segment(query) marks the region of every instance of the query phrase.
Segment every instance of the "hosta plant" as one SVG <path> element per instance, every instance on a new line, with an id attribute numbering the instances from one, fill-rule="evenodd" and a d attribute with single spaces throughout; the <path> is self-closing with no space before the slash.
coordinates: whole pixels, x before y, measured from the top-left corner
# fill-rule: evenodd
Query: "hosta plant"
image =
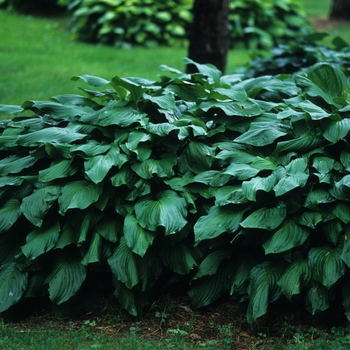
<path id="1" fill-rule="evenodd" d="M 139 315 L 161 288 L 178 282 L 187 291 L 195 307 L 203 307 L 225 295 L 248 302 L 247 317 L 250 323 L 267 312 L 269 303 L 283 297 L 293 302 L 296 294 L 304 298 L 306 308 L 313 314 L 327 309 L 335 297 L 342 301 L 346 315 L 350 320 L 350 287 L 349 280 L 350 254 L 350 150 L 349 146 L 350 116 L 350 87 L 348 79 L 342 71 L 328 64 L 319 64 L 296 76 L 276 75 L 243 80 L 239 75 L 223 76 L 215 67 L 186 61 L 197 65 L 199 72 L 190 76 L 164 65 L 160 81 L 115 77 L 111 80 L 85 75 L 73 78 L 91 85 L 82 89 L 81 95 L 59 95 L 48 101 L 27 101 L 21 106 L 2 106 L 1 111 L 17 115 L 0 123 L 0 311 L 4 312 L 33 297 L 47 298 L 60 310 L 80 310 L 97 304 L 111 285 L 122 307 L 134 316 Z"/>
<path id="2" fill-rule="evenodd" d="M 186 31 L 188 26 L 191 21 L 191 0 L 181 0 L 177 1 L 171 0 L 164 1 L 144 0 L 67 0 L 68 4 L 68 8 L 72 10 L 72 15 L 74 19 L 74 30 L 76 37 L 84 41 L 95 42 L 111 45 L 118 47 L 126 47 L 132 45 L 140 45 L 150 47 L 161 45 L 172 45 L 182 40 L 186 37 Z"/>

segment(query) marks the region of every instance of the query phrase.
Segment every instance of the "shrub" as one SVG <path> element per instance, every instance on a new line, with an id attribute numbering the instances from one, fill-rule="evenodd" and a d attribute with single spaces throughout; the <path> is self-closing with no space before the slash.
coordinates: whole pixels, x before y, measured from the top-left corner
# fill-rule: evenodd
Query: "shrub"
<path id="1" fill-rule="evenodd" d="M 186 34 L 186 30 L 191 20 L 191 0 L 170 0 L 164 1 L 142 0 L 79 0 L 70 2 L 69 6 L 73 11 L 73 15 L 75 23 L 74 27 L 74 31 L 79 39 L 86 41 L 112 45 L 118 47 L 123 47 L 133 45 L 140 45 L 152 47 L 159 45 L 174 45 L 177 41 L 185 39 Z"/>
<path id="2" fill-rule="evenodd" d="M 306 15 L 305 11 L 300 0 L 270 0 L 266 1 L 258 0 L 232 0 L 230 3 L 230 14 L 229 18 L 230 26 L 230 37 L 231 47 L 235 46 L 239 43 L 244 43 L 248 48 L 262 49 L 260 48 L 269 49 L 280 43 L 294 42 L 295 38 L 310 32 L 311 27 Z"/>
<path id="3" fill-rule="evenodd" d="M 271 50 L 270 54 L 266 55 L 259 53 L 255 54 L 255 57 L 248 63 L 246 71 L 243 73 L 248 77 L 255 77 L 268 74 L 289 74 L 294 73 L 317 63 L 322 62 L 328 62 L 344 71 L 346 75 L 349 75 L 350 67 L 350 51 L 349 44 L 340 37 L 335 37 L 329 45 L 319 43 L 330 35 L 326 33 L 314 33 L 306 36 L 296 38 L 294 42 L 281 44 Z"/>
<path id="4" fill-rule="evenodd" d="M 80 95 L 59 95 L 48 101 L 27 101 L 21 106 L 2 106 L 1 111 L 19 115 L 0 124 L 0 312 L 4 311 L 28 298 L 47 297 L 62 310 L 80 310 L 99 301 L 106 287 L 113 282 L 115 297 L 133 315 L 139 315 L 157 290 L 172 283 L 183 282 L 195 307 L 206 306 L 227 293 L 241 300 L 249 300 L 247 316 L 250 323 L 267 312 L 268 304 L 284 296 L 293 302 L 294 295 L 303 295 L 307 309 L 313 314 L 325 310 L 336 296 L 342 297 L 345 313 L 350 319 L 349 249 L 349 232 L 350 216 L 349 81 L 341 70 L 328 64 L 319 64 L 293 78 L 285 76 L 267 76 L 244 80 L 237 75 L 223 76 L 214 66 L 197 64 L 199 72 L 191 76 L 163 65 L 164 74 L 158 82 L 135 78 L 114 77 L 111 81 L 87 75 L 73 78 L 91 85 Z"/>

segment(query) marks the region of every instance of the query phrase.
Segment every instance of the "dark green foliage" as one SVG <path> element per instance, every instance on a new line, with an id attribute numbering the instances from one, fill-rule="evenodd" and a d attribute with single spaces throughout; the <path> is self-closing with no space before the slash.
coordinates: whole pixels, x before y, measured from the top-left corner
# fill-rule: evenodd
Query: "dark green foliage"
<path id="1" fill-rule="evenodd" d="M 141 45 L 151 47 L 162 45 L 173 45 L 182 40 L 186 37 L 186 32 L 191 21 L 192 17 L 190 12 L 192 0 L 169 0 L 165 1 L 143 0 L 91 0 L 89 1 L 77 0 L 68 2 L 68 7 L 73 11 L 74 23 L 74 31 L 79 39 L 86 41 L 112 45 L 118 47 L 126 47 L 132 45 Z"/>
<path id="2" fill-rule="evenodd" d="M 65 4 L 60 0 L 0 0 L 0 7 L 13 9 L 13 10 L 24 13 L 37 14 L 46 14 L 44 15 L 51 14 L 60 13 L 64 11 Z"/>
<path id="3" fill-rule="evenodd" d="M 248 66 L 247 70 L 244 74 L 248 77 L 255 77 L 268 74 L 279 74 L 283 73 L 288 74 L 294 73 L 315 64 L 319 62 L 328 62 L 341 69 L 348 75 L 350 68 L 350 48 L 349 44 L 339 37 L 335 37 L 330 45 L 323 44 L 319 43 L 330 35 L 326 33 L 315 33 L 296 38 L 293 42 L 281 44 L 272 49 L 267 56 L 258 52 Z"/>
<path id="4" fill-rule="evenodd" d="M 230 14 L 229 18 L 230 26 L 230 39 L 231 47 L 236 47 L 238 43 L 243 43 L 250 48 L 260 48 L 270 49 L 280 43 L 294 42 L 295 38 L 310 32 L 310 24 L 307 19 L 306 13 L 303 8 L 301 0 L 270 0 L 266 1 L 258 0 L 231 0 L 230 5 Z"/>
<path id="5" fill-rule="evenodd" d="M 249 300 L 247 316 L 250 323 L 268 311 L 268 304 L 285 295 L 291 302 L 296 294 L 304 295 L 306 308 L 313 314 L 325 310 L 336 296 L 343 299 L 345 314 L 349 316 L 349 288 L 347 283 L 350 264 L 349 228 L 350 158 L 349 140 L 350 124 L 350 83 L 341 70 L 323 62 L 295 76 L 266 76 L 244 80 L 238 75 L 223 76 L 215 67 L 185 61 L 197 65 L 199 72 L 191 76 L 163 65 L 164 74 L 158 82 L 135 78 L 114 77 L 111 81 L 87 75 L 73 78 L 91 85 L 91 89 L 82 89 L 83 95 L 60 95 L 49 101 L 27 101 L 21 106 L 1 106 L 2 112 L 19 114 L 13 119 L 0 122 L 0 310 L 4 311 L 25 298 L 46 296 L 63 311 L 89 304 L 89 297 L 95 301 L 104 294 L 102 287 L 113 284 L 116 298 L 132 315 L 139 315 L 148 303 L 156 288 L 176 281 L 188 286 L 188 292 L 195 307 L 204 307 L 227 293 L 241 300 Z"/>

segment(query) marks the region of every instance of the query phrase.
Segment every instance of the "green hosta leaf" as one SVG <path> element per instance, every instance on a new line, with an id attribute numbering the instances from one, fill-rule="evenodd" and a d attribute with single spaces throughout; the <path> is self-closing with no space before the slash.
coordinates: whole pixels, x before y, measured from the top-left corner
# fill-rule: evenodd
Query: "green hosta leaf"
<path id="1" fill-rule="evenodd" d="M 18 176 L 3 176 L 1 177 L 0 178 L 0 188 L 2 188 L 6 186 L 19 186 L 23 183 L 24 179 Z"/>
<path id="2" fill-rule="evenodd" d="M 159 178 L 165 177 L 169 178 L 173 177 L 175 173 L 174 174 L 173 167 L 177 164 L 177 160 L 175 156 L 168 154 L 164 154 L 160 156 L 160 159 L 148 159 L 140 163 L 132 164 L 131 167 L 134 172 L 138 174 L 141 178 L 146 179 L 151 179 L 155 173 Z"/>
<path id="3" fill-rule="evenodd" d="M 272 174 L 266 177 L 255 177 L 248 181 L 244 181 L 242 184 L 242 189 L 243 193 L 248 200 L 252 201 L 256 201 L 256 196 L 258 191 L 271 192 L 276 183 L 277 179 L 276 173 L 272 173 Z"/>
<path id="4" fill-rule="evenodd" d="M 24 109 L 22 107 L 15 105 L 8 105 L 0 104 L 0 112 L 4 113 L 5 114 L 17 114 L 21 113 Z"/>
<path id="5" fill-rule="evenodd" d="M 77 293 L 80 288 L 86 277 L 86 269 L 78 260 L 71 257 L 66 256 L 59 259 L 56 263 L 51 273 L 47 278 L 47 281 L 49 285 L 49 293 L 51 301 L 56 304 L 61 304 L 69 299 Z"/>
<path id="6" fill-rule="evenodd" d="M 110 83 L 110 81 L 104 79 L 99 77 L 86 74 L 79 76 L 75 76 L 71 78 L 74 81 L 81 80 L 88 84 L 89 85 L 94 87 L 98 87 L 106 85 Z"/>
<path id="7" fill-rule="evenodd" d="M 79 154 L 82 158 L 86 158 L 95 156 L 97 155 L 106 153 L 110 148 L 112 144 L 102 144 L 94 140 L 89 140 L 89 141 L 83 144 L 73 145 L 71 147 L 71 154 L 74 155 Z"/>
<path id="8" fill-rule="evenodd" d="M 320 284 L 317 284 L 317 285 L 309 289 L 305 295 L 305 301 L 306 309 L 313 315 L 317 314 L 316 313 L 324 311 L 328 309 L 330 304 L 329 303 L 329 292 L 326 287 Z"/>
<path id="9" fill-rule="evenodd" d="M 286 216 L 287 212 L 286 205 L 283 203 L 281 203 L 276 206 L 271 208 L 261 208 L 257 210 L 252 213 L 243 221 L 240 224 L 242 227 L 247 228 L 264 229 L 270 231 L 275 229 L 282 223 Z"/>
<path id="10" fill-rule="evenodd" d="M 262 170 L 272 170 L 276 169 L 276 165 L 277 166 L 275 162 L 267 157 L 265 158 L 257 157 L 256 156 L 251 164 L 251 166 L 261 171 Z"/>
<path id="11" fill-rule="evenodd" d="M 310 281 L 312 276 L 312 274 L 308 264 L 307 260 L 301 259 L 292 262 L 286 269 L 283 274 L 278 283 L 284 295 L 291 301 L 294 294 L 298 294 L 302 291 L 303 287 L 305 288 Z"/>
<path id="12" fill-rule="evenodd" d="M 299 158 L 292 160 L 285 168 L 286 172 L 286 176 L 282 177 L 279 181 L 274 187 L 274 191 L 277 197 L 281 196 L 290 191 L 298 187 L 303 188 L 306 184 L 309 176 L 307 169 L 307 161 L 303 158 Z"/>
<path id="13" fill-rule="evenodd" d="M 140 199 L 135 205 L 135 211 L 136 217 L 141 226 L 146 229 L 151 231 L 156 232 L 159 226 L 165 227 L 165 234 L 168 235 L 173 234 L 180 231 L 187 223 L 186 218 L 187 214 L 186 203 L 185 199 L 181 197 L 174 192 L 169 190 L 160 192 L 156 195 L 154 200 L 150 196 Z"/>
<path id="14" fill-rule="evenodd" d="M 320 212 L 306 211 L 304 211 L 300 216 L 296 218 L 296 222 L 301 225 L 306 226 L 312 229 L 316 229 L 317 224 L 318 224 L 324 220 L 324 214 Z"/>
<path id="15" fill-rule="evenodd" d="M 93 263 L 99 263 L 100 261 L 100 257 L 103 241 L 102 243 L 102 238 L 100 234 L 98 233 L 94 233 L 91 239 L 91 242 L 89 248 L 85 254 L 81 262 L 81 264 L 86 265 Z"/>
<path id="16" fill-rule="evenodd" d="M 110 178 L 112 185 L 116 187 L 121 187 L 119 186 L 126 185 L 129 189 L 133 189 L 135 184 L 139 178 L 135 172 L 131 170 L 129 166 L 126 164 L 114 175 Z"/>
<path id="17" fill-rule="evenodd" d="M 200 264 L 197 272 L 193 278 L 194 280 L 200 278 L 204 276 L 214 275 L 218 270 L 220 263 L 225 259 L 226 259 L 230 258 L 231 254 L 231 252 L 227 250 L 217 250 L 212 252 L 200 263 Z"/>
<path id="18" fill-rule="evenodd" d="M 204 307 L 212 303 L 216 300 L 220 298 L 224 293 L 228 292 L 230 285 L 230 270 L 228 266 L 221 266 L 214 275 L 207 276 L 203 277 L 196 281 L 194 286 L 188 291 L 193 306 L 197 308 Z"/>
<path id="19" fill-rule="evenodd" d="M 22 213 L 20 209 L 20 202 L 16 199 L 8 199 L 10 200 L 6 201 L 0 209 L 0 234 L 5 232 L 9 230 L 17 220 L 20 216 Z"/>
<path id="20" fill-rule="evenodd" d="M 345 264 L 341 258 L 339 252 L 334 247 L 328 246 L 324 246 L 317 248 L 313 248 L 310 250 L 308 258 L 310 267 L 313 272 L 313 278 L 323 284 L 328 289 L 333 286 L 336 281 L 345 274 Z"/>
<path id="21" fill-rule="evenodd" d="M 114 87 L 118 86 L 122 86 L 130 92 L 130 101 L 137 102 L 141 98 L 143 94 L 146 90 L 146 88 L 145 88 L 131 80 L 126 78 L 114 77 L 112 81 Z"/>
<path id="22" fill-rule="evenodd" d="M 249 279 L 250 273 L 253 267 L 257 264 L 257 260 L 253 256 L 245 254 L 242 254 L 235 258 L 233 269 L 233 276 L 231 284 L 230 295 L 243 295 L 247 294 L 249 285 Z"/>
<path id="23" fill-rule="evenodd" d="M 94 232 L 98 233 L 105 239 L 110 242 L 115 243 L 117 242 L 119 238 L 118 237 L 122 235 L 123 230 L 121 222 L 118 221 L 113 219 L 107 218 L 106 218 L 101 221 L 95 226 L 94 227 Z"/>
<path id="24" fill-rule="evenodd" d="M 114 144 L 112 144 L 110 149 L 107 154 L 103 155 L 99 155 L 92 157 L 84 163 L 85 172 L 88 177 L 96 184 L 100 183 L 102 181 L 113 166 L 121 167 L 127 160 L 126 155 L 120 153 L 120 150 L 118 146 Z"/>
<path id="25" fill-rule="evenodd" d="M 142 97 L 146 100 L 148 100 L 158 105 L 159 108 L 164 109 L 172 109 L 176 108 L 174 95 L 169 93 L 169 94 L 158 96 L 152 96 L 144 93 Z"/>
<path id="26" fill-rule="evenodd" d="M 71 160 L 61 160 L 61 161 L 54 163 L 51 164 L 50 167 L 44 170 L 39 171 L 39 175 L 38 180 L 42 182 L 49 182 L 59 178 L 65 178 L 69 177 L 73 175 L 79 170 L 79 166 Z"/>
<path id="27" fill-rule="evenodd" d="M 323 156 L 317 156 L 315 157 L 314 157 L 312 166 L 320 173 L 323 174 L 325 174 L 329 172 L 333 169 L 335 161 L 331 158 Z"/>
<path id="28" fill-rule="evenodd" d="M 259 317 L 266 314 L 268 307 L 268 303 L 277 300 L 281 294 L 281 291 L 277 283 L 281 277 L 283 271 L 281 266 L 274 264 L 270 262 L 265 262 L 258 265 L 253 268 L 250 273 L 250 284 L 248 292 L 250 297 L 247 313 L 247 319 L 250 324 Z"/>
<path id="29" fill-rule="evenodd" d="M 311 102 L 311 101 L 306 100 L 299 104 L 299 106 L 302 110 L 306 112 L 310 115 L 311 119 L 316 120 L 320 120 L 326 118 L 327 118 L 331 115 L 325 111 L 325 110 Z"/>
<path id="30" fill-rule="evenodd" d="M 184 172 L 189 171 L 194 172 L 192 173 L 198 174 L 204 171 L 209 170 L 213 162 L 214 152 L 214 148 L 206 145 L 203 143 L 195 141 L 191 141 L 188 146 L 182 154 L 179 159 L 179 164 L 184 168 Z"/>
<path id="31" fill-rule="evenodd" d="M 340 256 L 347 266 L 348 267 L 350 267 L 350 248 L 349 231 L 349 227 L 346 227 L 345 234 L 340 237 L 339 240 L 338 249 L 341 248 L 341 252 Z"/>
<path id="32" fill-rule="evenodd" d="M 197 254 L 196 249 L 190 246 L 183 243 L 178 243 L 180 244 L 170 245 L 170 244 L 163 246 L 159 254 L 163 261 L 164 265 L 168 267 L 177 273 L 181 275 L 187 275 L 193 270 L 195 266 L 198 266 L 197 259 Z"/>
<path id="33" fill-rule="evenodd" d="M 47 186 L 42 188 L 38 189 L 34 192 L 30 196 L 23 198 L 22 202 L 21 207 L 22 212 L 31 223 L 39 228 L 42 225 L 44 217 L 53 204 L 57 199 L 61 193 L 61 186 Z"/>
<path id="34" fill-rule="evenodd" d="M 80 120 L 85 123 L 94 125 L 107 126 L 116 125 L 122 127 L 126 127 L 131 125 L 135 123 L 142 125 L 146 125 L 147 123 L 146 114 L 139 111 L 130 106 L 121 106 L 119 102 L 115 101 L 111 101 L 103 108 L 97 112 L 91 113 L 87 115 L 82 116 Z"/>
<path id="35" fill-rule="evenodd" d="M 340 160 L 342 164 L 347 171 L 350 171 L 350 153 L 348 152 L 343 151 L 340 155 Z"/>
<path id="36" fill-rule="evenodd" d="M 97 201 L 102 192 L 101 186 L 91 184 L 86 181 L 75 181 L 69 183 L 62 188 L 62 193 L 58 200 L 59 202 L 60 209 L 59 211 L 61 215 L 65 215 L 66 211 L 69 209 L 75 208 L 84 209 L 88 207 L 93 203 Z"/>
<path id="37" fill-rule="evenodd" d="M 341 202 L 337 202 L 334 206 L 330 207 L 330 212 L 333 214 L 343 222 L 347 225 L 350 221 L 350 203 Z"/>
<path id="38" fill-rule="evenodd" d="M 259 123 L 252 123 L 250 129 L 235 139 L 235 142 L 241 143 L 245 143 L 250 145 L 260 147 L 272 144 L 279 138 L 288 134 L 283 125 L 279 124 L 267 123 L 261 122 Z"/>
<path id="39" fill-rule="evenodd" d="M 17 141 L 18 145 L 26 147 L 37 146 L 47 143 L 57 142 L 58 143 L 72 143 L 72 142 L 84 139 L 87 135 L 82 133 L 74 132 L 66 128 L 62 128 L 56 127 L 51 126 L 41 130 L 36 131 L 23 135 L 19 135 Z"/>
<path id="40" fill-rule="evenodd" d="M 349 200 L 350 188 L 350 175 L 344 175 L 338 182 L 334 181 L 333 182 L 333 187 L 329 191 L 332 196 L 337 199 L 341 201 L 347 201 Z"/>
<path id="41" fill-rule="evenodd" d="M 307 195 L 304 205 L 307 208 L 311 210 L 319 210 L 321 209 L 320 204 L 322 204 L 331 203 L 335 201 L 335 198 L 331 196 L 329 192 L 323 189 L 316 189 L 318 190 L 310 191 Z"/>
<path id="42" fill-rule="evenodd" d="M 309 131 L 297 138 L 291 140 L 278 142 L 275 151 L 276 154 L 294 151 L 294 152 L 301 151 L 306 151 L 311 150 L 317 147 L 321 141 L 322 139 L 316 133 L 312 131 Z"/>
<path id="43" fill-rule="evenodd" d="M 217 159 L 224 160 L 228 162 L 229 163 L 235 163 L 248 164 L 253 162 L 256 157 L 256 156 L 249 153 L 241 150 L 239 149 L 232 149 L 228 150 L 224 150 L 218 153 L 215 157 Z"/>
<path id="44" fill-rule="evenodd" d="M 222 74 L 221 71 L 217 69 L 214 65 L 210 64 L 200 64 L 188 58 L 184 58 L 183 60 L 186 65 L 191 64 L 195 65 L 199 72 L 208 77 L 212 79 L 215 83 L 219 83 Z"/>
<path id="45" fill-rule="evenodd" d="M 23 253 L 28 259 L 33 260 L 39 256 L 53 249 L 58 241 L 60 232 L 61 231 L 60 226 L 58 221 L 49 227 L 36 228 L 27 235 L 26 240 L 26 244 L 21 247 Z"/>
<path id="46" fill-rule="evenodd" d="M 283 252 L 299 246 L 305 242 L 309 235 L 309 230 L 302 227 L 298 225 L 293 221 L 289 221 L 284 225 L 270 238 L 262 245 L 265 250 L 265 254 L 269 254 L 273 253 L 274 254 Z"/>
<path id="47" fill-rule="evenodd" d="M 4 176 L 10 174 L 15 174 L 20 172 L 24 169 L 32 167 L 36 162 L 37 158 L 30 156 L 25 156 L 21 157 L 16 155 L 11 155 L 1 160 L 0 161 L 0 176 Z"/>
<path id="48" fill-rule="evenodd" d="M 344 73 L 338 68 L 326 63 L 321 63 L 308 70 L 307 78 L 299 76 L 297 80 L 305 86 L 307 87 L 307 91 L 309 95 L 314 96 L 321 96 L 327 103 L 331 105 L 335 105 L 333 98 L 342 96 L 344 92 L 348 87 L 349 83 Z"/>
<path id="49" fill-rule="evenodd" d="M 232 206 L 215 206 L 210 208 L 208 215 L 199 218 L 194 226 L 195 242 L 198 243 L 203 240 L 210 239 L 217 237 L 222 233 L 226 232 L 231 234 L 235 232 L 240 228 L 240 224 L 243 218 L 244 214 L 248 209 L 238 210 Z"/>
<path id="50" fill-rule="evenodd" d="M 245 180 L 249 179 L 253 177 L 259 173 L 259 170 L 253 167 L 248 164 L 237 164 L 233 163 L 232 165 L 231 163 L 223 173 L 224 174 L 233 176 L 239 180 Z"/>
<path id="51" fill-rule="evenodd" d="M 337 245 L 340 235 L 343 232 L 344 228 L 340 220 L 339 219 L 335 219 L 323 223 L 322 226 L 322 230 L 324 231 L 325 237 L 327 240 L 335 246 Z M 348 264 L 346 260 L 345 262 Z"/>
<path id="52" fill-rule="evenodd" d="M 7 310 L 11 306 L 18 302 L 21 297 L 25 291 L 27 284 L 28 276 L 27 272 L 20 271 L 16 264 L 17 263 L 12 262 L 5 265 L 0 268 L 0 312 Z"/>
<path id="53" fill-rule="evenodd" d="M 114 276 L 120 281 L 125 284 L 126 287 L 130 289 L 139 283 L 138 260 L 137 262 L 136 256 L 129 247 L 128 247 L 124 238 L 122 238 L 118 247 L 114 252 L 110 258 L 108 258 L 108 263 Z"/>
<path id="54" fill-rule="evenodd" d="M 220 206 L 224 206 L 228 204 L 240 204 L 248 202 L 248 200 L 243 193 L 242 189 L 240 185 L 236 185 L 238 186 L 226 186 L 219 188 L 217 192 L 216 193 L 216 198 L 215 205 Z"/>
<path id="55" fill-rule="evenodd" d="M 151 295 L 151 291 L 142 292 L 134 288 L 132 289 L 127 288 L 122 282 L 115 281 L 115 289 L 114 293 L 118 300 L 121 304 L 131 315 L 136 317 L 140 315 L 149 301 Z"/>
<path id="56" fill-rule="evenodd" d="M 124 224 L 123 232 L 124 232 L 125 241 L 128 246 L 134 253 L 139 255 L 142 257 L 144 256 L 148 248 L 152 243 L 155 237 L 155 234 L 141 227 L 137 220 L 135 216 L 130 214 L 125 217 Z"/>
<path id="57" fill-rule="evenodd" d="M 200 106 L 201 109 L 206 112 L 212 108 L 219 109 L 223 111 L 226 116 L 231 116 L 252 117 L 261 115 L 263 112 L 259 105 L 251 100 L 238 102 L 226 101 L 206 101 L 201 103 Z"/>
<path id="58" fill-rule="evenodd" d="M 350 119 L 346 118 L 343 119 L 338 121 L 330 121 L 326 129 L 323 134 L 324 137 L 329 141 L 334 144 L 343 139 L 347 136 L 350 130 Z"/>

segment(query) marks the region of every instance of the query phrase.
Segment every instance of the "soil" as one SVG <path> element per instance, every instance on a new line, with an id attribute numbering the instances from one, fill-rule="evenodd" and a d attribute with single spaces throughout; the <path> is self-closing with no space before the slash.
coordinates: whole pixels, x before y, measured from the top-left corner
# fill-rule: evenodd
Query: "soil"
<path id="1" fill-rule="evenodd" d="M 80 329 L 88 327 L 90 332 L 99 331 L 113 336 L 117 334 L 127 337 L 134 331 L 142 338 L 152 340 L 159 340 L 172 336 L 177 332 L 184 332 L 191 341 L 209 345 L 224 339 L 230 339 L 232 348 L 244 350 L 255 348 L 260 344 L 273 343 L 282 339 L 292 339 L 298 334 L 303 336 L 313 329 L 312 339 L 325 336 L 332 337 L 331 331 L 333 327 L 348 327 L 349 323 L 345 318 L 343 309 L 336 306 L 330 307 L 328 311 L 313 316 L 306 311 L 303 304 L 294 303 L 284 300 L 270 304 L 268 313 L 256 320 L 253 324 L 249 324 L 246 319 L 247 304 L 232 300 L 222 300 L 202 309 L 193 309 L 187 295 L 176 295 L 168 294 L 159 298 L 140 319 L 136 319 L 120 308 L 115 299 L 112 295 L 101 305 L 92 311 L 71 319 L 59 319 L 54 317 L 45 306 L 41 311 L 19 320 L 12 320 L 11 324 L 22 331 L 31 327 L 36 326 L 48 329 Z"/>

